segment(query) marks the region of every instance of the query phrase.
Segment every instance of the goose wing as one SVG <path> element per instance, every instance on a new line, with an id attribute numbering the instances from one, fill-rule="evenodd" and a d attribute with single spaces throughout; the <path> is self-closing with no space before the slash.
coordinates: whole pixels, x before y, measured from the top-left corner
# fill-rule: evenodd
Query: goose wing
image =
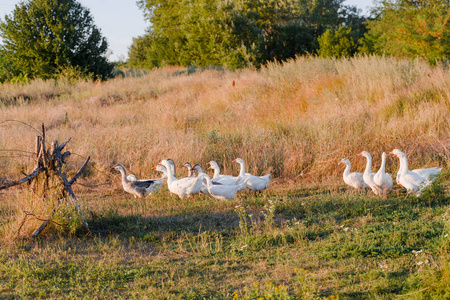
<path id="1" fill-rule="evenodd" d="M 140 188 L 147 188 L 155 184 L 156 180 L 138 180 L 140 181 L 136 181 L 132 182 L 133 186 Z"/>

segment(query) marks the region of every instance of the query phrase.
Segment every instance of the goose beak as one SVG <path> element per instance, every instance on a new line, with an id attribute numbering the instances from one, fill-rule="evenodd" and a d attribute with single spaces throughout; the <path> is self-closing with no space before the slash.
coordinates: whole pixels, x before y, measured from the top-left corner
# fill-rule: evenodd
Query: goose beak
<path id="1" fill-rule="evenodd" d="M 208 169 L 212 169 L 211 165 L 210 167 L 209 165 Z"/>
<path id="2" fill-rule="evenodd" d="M 389 152 L 389 154 L 391 154 L 395 157 L 397 157 L 397 155 L 392 152 L 394 151 Z"/>
<path id="3" fill-rule="evenodd" d="M 210 162 L 206 163 L 209 165 L 212 163 Z"/>
<path id="4" fill-rule="evenodd" d="M 232 162 L 237 162 L 235 158 Z"/>
<path id="5" fill-rule="evenodd" d="M 156 166 L 154 166 L 153 169 L 156 170 Z"/>

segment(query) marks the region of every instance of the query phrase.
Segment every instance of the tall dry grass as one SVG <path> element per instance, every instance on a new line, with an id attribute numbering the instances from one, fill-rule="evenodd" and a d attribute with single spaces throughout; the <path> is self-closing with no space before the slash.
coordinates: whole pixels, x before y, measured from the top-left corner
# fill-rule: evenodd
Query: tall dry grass
<path id="1" fill-rule="evenodd" d="M 351 160 L 354 170 L 362 170 L 366 162 L 356 154 L 366 149 L 373 155 L 375 168 L 379 167 L 381 152 L 400 148 L 407 154 L 412 167 L 447 165 L 449 154 L 450 70 L 440 67 L 430 67 L 426 62 L 379 57 L 359 57 L 338 60 L 309 57 L 300 57 L 285 63 L 271 63 L 261 70 L 222 71 L 210 70 L 189 74 L 182 68 L 170 68 L 157 70 L 138 78 L 113 79 L 106 82 L 34 81 L 24 86 L 5 84 L 0 87 L 0 98 L 3 104 L 0 109 L 0 177 L 12 178 L 32 164 L 32 158 L 10 156 L 27 153 L 9 152 L 4 150 L 33 151 L 36 132 L 21 123 L 3 121 L 18 120 L 39 129 L 41 123 L 45 123 L 49 139 L 65 140 L 72 136 L 69 150 L 83 156 L 91 155 L 95 166 L 89 175 L 100 180 L 110 179 L 106 174 L 112 164 L 121 163 L 129 170 L 143 177 L 156 176 L 151 168 L 163 158 L 171 157 L 180 165 L 186 161 L 201 164 L 204 168 L 209 160 L 217 160 L 225 173 L 237 174 L 237 166 L 230 161 L 237 157 L 244 158 L 249 172 L 257 174 L 271 173 L 280 178 L 310 180 L 320 182 L 337 180 L 343 168 L 337 164 L 344 156 Z M 387 170 L 395 173 L 399 163 L 392 158 L 388 160 Z M 83 163 L 82 157 L 74 156 L 70 159 Z"/>

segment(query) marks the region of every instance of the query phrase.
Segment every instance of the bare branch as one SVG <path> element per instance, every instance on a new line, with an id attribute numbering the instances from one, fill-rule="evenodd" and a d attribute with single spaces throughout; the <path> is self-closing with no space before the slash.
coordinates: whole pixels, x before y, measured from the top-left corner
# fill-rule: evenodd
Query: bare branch
<path id="1" fill-rule="evenodd" d="M 12 186 L 18 185 L 26 182 L 32 179 L 45 170 L 44 168 L 39 168 L 37 169 L 36 169 L 29 175 L 19 180 L 15 181 L 7 182 L 0 186 L 0 190 L 8 188 Z"/>
<path id="2" fill-rule="evenodd" d="M 35 238 L 44 230 L 47 225 L 49 221 L 47 220 L 43 222 L 33 233 L 30 238 Z"/>
<path id="3" fill-rule="evenodd" d="M 67 144 L 67 143 L 71 141 L 71 138 L 68 139 L 70 140 L 68 140 L 60 145 L 59 145 L 58 149 L 60 150 L 58 151 L 62 151 Z"/>
<path id="4" fill-rule="evenodd" d="M 90 156 L 88 156 L 88 157 L 84 164 L 77 173 L 69 182 L 70 185 L 72 185 L 77 179 L 81 174 L 87 166 L 88 163 L 90 159 Z"/>
<path id="5" fill-rule="evenodd" d="M 24 212 L 26 216 L 31 216 L 36 217 L 34 218 L 40 221 L 46 222 L 50 222 L 54 224 L 60 226 L 64 226 L 50 219 L 43 219 L 38 217 L 34 214 L 28 211 L 22 211 Z M 52 211 L 52 215 L 53 217 L 53 213 Z"/>
<path id="6" fill-rule="evenodd" d="M 41 145 L 40 140 L 41 142 L 41 136 L 37 136 L 36 138 L 35 151 L 36 157 L 38 158 L 41 151 Z"/>
<path id="7" fill-rule="evenodd" d="M 47 161 L 49 160 L 47 154 L 47 152 L 45 148 L 45 128 L 43 122 L 42 124 L 42 138 L 41 143 L 42 149 L 42 158 L 44 167 L 48 167 Z"/>
<path id="8" fill-rule="evenodd" d="M 62 156 L 62 160 L 65 164 L 65 159 L 71 155 L 71 152 L 69 151 L 67 151 L 63 153 Z"/>
<path id="9" fill-rule="evenodd" d="M 23 219 L 24 220 L 22 220 L 17 232 L 16 238 L 18 238 L 19 235 L 22 228 L 25 223 L 26 220 L 28 216 L 26 213 L 24 217 Z"/>

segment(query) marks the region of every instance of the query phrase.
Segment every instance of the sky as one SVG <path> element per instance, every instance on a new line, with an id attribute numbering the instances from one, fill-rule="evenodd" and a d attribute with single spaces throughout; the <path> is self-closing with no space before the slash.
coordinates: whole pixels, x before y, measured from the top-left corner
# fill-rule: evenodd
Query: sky
<path id="1" fill-rule="evenodd" d="M 110 52 L 109 61 L 127 60 L 129 47 L 131 46 L 133 37 L 137 37 L 143 35 L 149 24 L 144 20 L 143 12 L 138 9 L 136 4 L 136 0 L 78 0 L 81 4 L 89 9 L 93 17 L 95 25 L 100 29 L 103 36 L 105 36 L 108 42 Z M 19 0 L 0 0 L 0 19 L 3 20 L 5 15 L 10 15 L 14 9 L 16 4 L 20 2 Z M 345 0 L 343 5 L 354 5 L 361 9 L 364 15 L 368 13 L 368 8 L 373 6 L 372 0 Z"/>

